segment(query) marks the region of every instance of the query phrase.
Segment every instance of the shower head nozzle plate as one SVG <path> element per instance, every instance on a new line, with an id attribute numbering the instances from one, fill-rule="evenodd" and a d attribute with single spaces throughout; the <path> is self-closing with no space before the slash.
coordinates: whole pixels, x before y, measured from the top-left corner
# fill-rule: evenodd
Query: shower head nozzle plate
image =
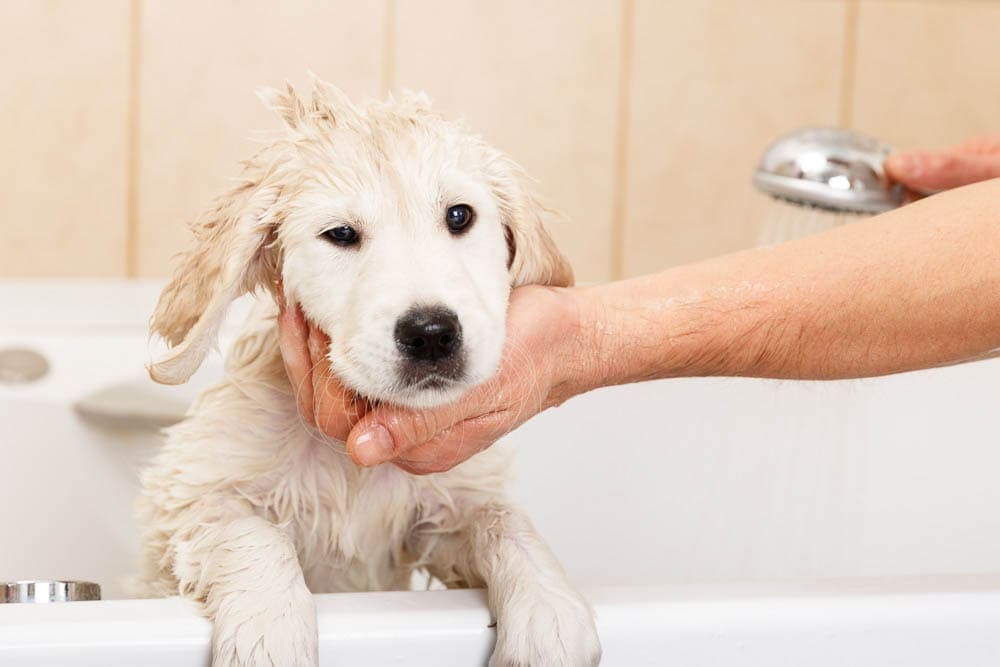
<path id="1" fill-rule="evenodd" d="M 847 130 L 832 128 L 806 128 L 780 138 L 767 149 L 754 176 L 754 184 L 762 192 L 800 204 L 838 211 L 875 214 L 899 207 L 903 201 L 903 187 L 890 183 L 882 164 L 891 151 L 891 147 L 866 136 Z"/>

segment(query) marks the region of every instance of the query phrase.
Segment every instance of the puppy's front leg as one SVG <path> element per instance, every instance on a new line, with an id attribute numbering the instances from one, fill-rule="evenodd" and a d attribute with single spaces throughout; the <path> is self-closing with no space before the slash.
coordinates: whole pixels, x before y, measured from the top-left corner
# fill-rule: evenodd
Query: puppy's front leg
<path id="1" fill-rule="evenodd" d="M 428 533 L 422 547 L 429 550 L 430 572 L 445 583 L 452 585 L 486 585 L 491 610 L 497 622 L 497 641 L 490 663 L 491 667 L 575 667 L 596 665 L 600 662 L 601 650 L 591 607 L 572 585 L 554 555 L 523 512 L 503 502 L 495 501 L 471 510 L 463 520 L 464 529 L 452 535 L 442 535 L 437 531 Z"/>
<path id="2" fill-rule="evenodd" d="M 293 543 L 285 533 L 269 522 L 257 516 L 248 516 L 227 523 L 202 526 L 191 539 L 176 542 L 175 572 L 183 592 L 202 601 L 207 615 L 213 621 L 213 666 L 248 665 L 301 666 L 317 665 L 318 660 L 315 602 L 306 586 Z"/>

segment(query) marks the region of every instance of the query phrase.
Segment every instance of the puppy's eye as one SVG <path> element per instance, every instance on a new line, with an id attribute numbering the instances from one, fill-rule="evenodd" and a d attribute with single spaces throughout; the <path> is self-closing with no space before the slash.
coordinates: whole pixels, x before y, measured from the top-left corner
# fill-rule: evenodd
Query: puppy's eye
<path id="1" fill-rule="evenodd" d="M 349 225 L 341 225 L 323 232 L 324 237 L 336 245 L 341 246 L 351 246 L 356 244 L 360 241 L 360 236 L 356 229 Z"/>
<path id="2" fill-rule="evenodd" d="M 472 224 L 475 218 L 475 214 L 473 210 L 470 206 L 463 204 L 458 204 L 448 208 L 446 212 L 446 223 L 448 228 L 451 233 L 457 235 L 467 231 Z"/>

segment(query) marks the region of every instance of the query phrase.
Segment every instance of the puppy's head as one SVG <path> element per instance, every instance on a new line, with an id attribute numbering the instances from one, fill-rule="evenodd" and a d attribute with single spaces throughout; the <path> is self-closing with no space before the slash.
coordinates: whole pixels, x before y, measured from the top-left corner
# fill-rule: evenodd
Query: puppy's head
<path id="1" fill-rule="evenodd" d="M 265 101 L 282 116 L 286 129 L 245 164 L 241 181 L 193 224 L 195 240 L 160 299 L 152 326 L 172 346 L 168 355 L 150 367 L 152 378 L 165 383 L 182 383 L 201 365 L 232 299 L 259 286 L 274 290 L 282 284 L 288 304 L 299 304 L 306 316 L 330 336 L 330 366 L 347 386 L 366 397 L 419 408 L 449 401 L 492 375 L 500 358 L 509 288 L 526 283 L 569 285 L 573 275 L 542 225 L 546 212 L 528 191 L 524 174 L 510 159 L 458 125 L 431 113 L 426 98 L 417 96 L 356 106 L 334 87 L 316 80 L 310 101 L 300 100 L 293 90 L 264 92 Z"/>

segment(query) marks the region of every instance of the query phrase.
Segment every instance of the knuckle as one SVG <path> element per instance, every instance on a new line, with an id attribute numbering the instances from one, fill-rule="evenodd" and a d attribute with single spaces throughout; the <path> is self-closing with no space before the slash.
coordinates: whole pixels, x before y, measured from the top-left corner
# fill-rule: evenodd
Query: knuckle
<path id="1" fill-rule="evenodd" d="M 405 445 L 412 446 L 420 444 L 431 438 L 436 432 L 435 424 L 436 420 L 427 412 L 407 412 L 402 414 L 392 414 L 385 420 L 384 425 L 393 437 L 394 442 L 398 445 Z"/>

